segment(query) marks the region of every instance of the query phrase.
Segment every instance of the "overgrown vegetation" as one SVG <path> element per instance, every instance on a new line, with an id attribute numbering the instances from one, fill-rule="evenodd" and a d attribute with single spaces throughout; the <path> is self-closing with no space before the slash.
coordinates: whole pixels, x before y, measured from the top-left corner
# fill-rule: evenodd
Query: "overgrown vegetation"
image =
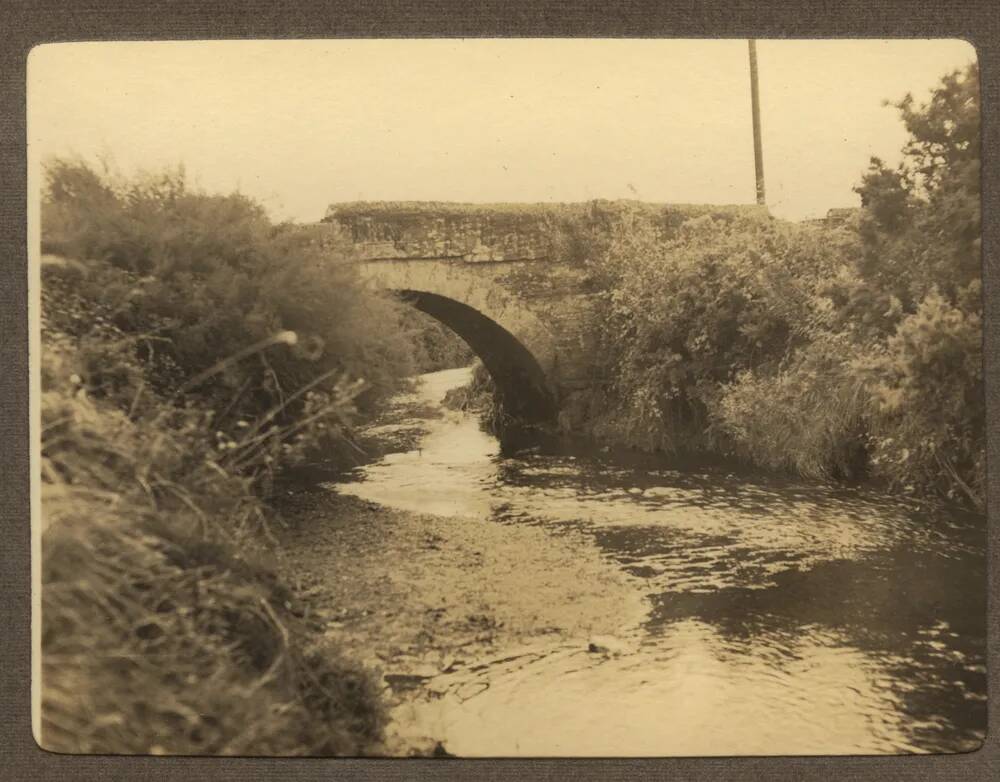
<path id="1" fill-rule="evenodd" d="M 893 170 L 875 159 L 857 188 L 863 203 L 861 213 L 839 225 L 790 224 L 747 212 L 689 217 L 668 231 L 628 205 L 589 238 L 592 268 L 603 294 L 604 373 L 613 379 L 593 430 L 603 437 L 678 454 L 716 453 L 817 478 L 873 478 L 898 491 L 939 495 L 983 507 L 985 418 L 981 365 L 978 69 L 947 75 L 925 106 L 916 106 L 911 96 L 896 104 L 910 136 L 901 165 Z"/>
<path id="2" fill-rule="evenodd" d="M 181 170 L 127 181 L 77 161 L 55 160 L 49 165 L 42 214 L 42 584 L 42 743 L 55 751 L 112 753 L 361 754 L 378 750 L 385 718 L 375 684 L 361 667 L 340 657 L 317 630 L 298 618 L 294 595 L 275 575 L 269 528 L 277 519 L 268 501 L 277 475 L 316 452 L 348 454 L 350 418 L 400 387 L 421 356 L 407 343 L 401 306 L 363 289 L 346 265 L 290 226 L 272 224 L 258 205 L 239 195 L 213 196 L 190 189 Z"/>
<path id="3" fill-rule="evenodd" d="M 494 381 L 485 366 L 477 358 L 473 365 L 472 376 L 469 383 L 449 390 L 442 401 L 443 405 L 451 409 L 464 411 L 476 414 L 480 419 L 483 428 L 488 432 L 499 435 L 504 425 L 501 403 Z"/>

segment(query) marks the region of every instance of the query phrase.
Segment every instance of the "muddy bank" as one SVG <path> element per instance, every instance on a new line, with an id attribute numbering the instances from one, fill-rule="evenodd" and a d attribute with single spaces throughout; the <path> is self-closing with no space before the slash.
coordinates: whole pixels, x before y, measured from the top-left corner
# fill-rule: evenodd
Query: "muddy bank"
<path id="1" fill-rule="evenodd" d="M 595 548 L 572 530 L 552 531 L 476 518 L 436 516 L 397 510 L 325 490 L 314 490 L 289 497 L 281 511 L 291 524 L 277 533 L 282 550 L 282 568 L 296 589 L 309 618 L 319 623 L 343 651 L 376 671 L 395 716 L 387 745 L 387 754 L 433 753 L 442 737 L 426 714 L 426 703 L 440 698 L 457 677 L 464 679 L 481 667 L 541 648 L 574 648 L 584 653 L 604 653 L 605 637 L 615 637 L 641 622 L 647 606 L 629 576 L 607 563 Z M 586 651 L 595 637 L 602 648 Z M 459 701 L 476 693 L 459 694 Z"/>

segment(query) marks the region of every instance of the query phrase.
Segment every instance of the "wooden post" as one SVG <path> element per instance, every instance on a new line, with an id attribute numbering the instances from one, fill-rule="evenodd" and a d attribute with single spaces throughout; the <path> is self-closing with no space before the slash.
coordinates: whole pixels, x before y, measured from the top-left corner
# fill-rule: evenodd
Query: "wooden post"
<path id="1" fill-rule="evenodd" d="M 758 83 L 758 73 L 756 43 L 754 39 L 748 39 L 751 89 L 752 119 L 755 166 L 756 190 L 756 200 L 759 205 L 765 205 L 766 201 L 765 196 L 760 114 Z"/>

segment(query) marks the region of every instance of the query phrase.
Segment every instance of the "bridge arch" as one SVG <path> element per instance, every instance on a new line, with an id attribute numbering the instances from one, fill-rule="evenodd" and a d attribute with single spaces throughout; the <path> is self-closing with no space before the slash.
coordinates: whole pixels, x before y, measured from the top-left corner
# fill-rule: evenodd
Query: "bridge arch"
<path id="1" fill-rule="evenodd" d="M 466 342 L 481 360 L 493 379 L 504 410 L 518 421 L 526 423 L 545 423 L 555 418 L 555 404 L 541 367 L 530 351 L 512 334 L 502 326 L 469 305 L 441 295 L 425 291 L 397 290 L 396 294 L 403 300 L 447 326 Z"/>
<path id="2" fill-rule="evenodd" d="M 517 421 L 528 424 L 543 424 L 556 420 L 557 400 L 551 373 L 555 359 L 555 346 L 550 332 L 524 303 L 507 294 L 503 286 L 483 278 L 483 269 L 470 270 L 461 262 L 434 260 L 375 260 L 360 264 L 361 277 L 376 287 L 388 291 L 447 326 L 466 342 L 481 360 L 493 379 L 504 410 Z"/>

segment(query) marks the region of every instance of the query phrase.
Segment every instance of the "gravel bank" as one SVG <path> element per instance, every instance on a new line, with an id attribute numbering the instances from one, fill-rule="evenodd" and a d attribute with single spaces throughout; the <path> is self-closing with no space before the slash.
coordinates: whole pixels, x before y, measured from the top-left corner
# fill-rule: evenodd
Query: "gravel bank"
<path id="1" fill-rule="evenodd" d="M 290 524 L 277 534 L 282 548 L 282 568 L 295 587 L 307 616 L 325 629 L 347 653 L 379 672 L 395 715 L 388 748 L 391 754 L 442 752 L 437 736 L 425 735 L 428 726 L 411 724 L 409 705 L 435 697 L 434 677 L 454 677 L 531 646 L 577 643 L 585 650 L 593 636 L 611 636 L 641 620 L 645 607 L 636 588 L 569 526 L 550 528 L 499 523 L 481 518 L 450 518 L 399 511 L 323 489 L 297 493 L 284 502 L 283 514 Z"/>

